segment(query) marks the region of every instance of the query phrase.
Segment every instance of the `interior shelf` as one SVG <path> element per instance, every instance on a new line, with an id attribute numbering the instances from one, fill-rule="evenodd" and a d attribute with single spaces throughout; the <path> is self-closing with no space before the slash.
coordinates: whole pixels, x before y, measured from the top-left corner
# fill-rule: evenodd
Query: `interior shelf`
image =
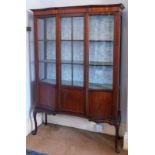
<path id="1" fill-rule="evenodd" d="M 57 41 L 53 39 L 48 40 L 50 39 L 43 40 L 45 39 L 40 39 L 37 41 Z"/>
<path id="2" fill-rule="evenodd" d="M 72 81 L 63 80 L 61 81 L 62 85 L 69 86 L 78 86 L 82 87 L 83 86 L 83 82 L 77 81 L 73 81 L 73 84 Z M 56 79 L 43 79 L 39 81 L 42 83 L 47 83 L 52 84 L 56 84 Z"/>
<path id="3" fill-rule="evenodd" d="M 98 66 L 112 66 L 113 64 L 113 62 L 101 62 L 93 61 L 89 61 L 89 65 Z"/>
<path id="4" fill-rule="evenodd" d="M 45 59 L 43 60 L 39 60 L 39 62 L 46 63 L 56 63 L 56 60 L 54 59 Z"/>
<path id="5" fill-rule="evenodd" d="M 62 85 L 69 86 L 77 86 L 82 87 L 83 86 L 83 82 L 79 81 L 72 81 L 74 82 L 71 81 L 63 80 L 61 81 Z"/>
<path id="6" fill-rule="evenodd" d="M 82 41 L 83 42 L 85 40 L 72 39 L 74 40 L 70 39 L 64 39 L 60 41 Z"/>
<path id="7" fill-rule="evenodd" d="M 91 42 L 113 42 L 113 40 L 88 40 Z"/>
<path id="8" fill-rule="evenodd" d="M 52 84 L 56 84 L 56 79 L 43 79 L 39 81 L 42 83 L 47 83 Z"/>
<path id="9" fill-rule="evenodd" d="M 83 65 L 85 63 L 82 61 L 73 61 L 73 62 L 69 60 L 63 60 L 62 59 L 61 64 L 74 64 Z"/>
<path id="10" fill-rule="evenodd" d="M 106 89 L 111 90 L 112 88 L 112 84 L 105 84 L 93 83 L 89 83 L 89 89 Z"/>
<path id="11" fill-rule="evenodd" d="M 88 40 L 91 42 L 113 42 L 115 40 Z M 64 39 L 60 41 L 85 41 L 83 40 L 79 40 L 75 39 L 77 40 L 73 39 L 74 40 L 68 39 Z M 57 41 L 53 39 L 54 40 L 45 39 L 47 40 L 42 39 L 37 40 L 40 41 Z"/>
<path id="12" fill-rule="evenodd" d="M 96 66 L 111 66 L 114 64 L 111 62 L 101 62 L 93 61 L 89 61 L 89 65 Z M 61 63 L 64 64 L 77 64 L 82 65 L 85 63 L 82 61 L 73 61 L 73 62 L 69 60 L 62 60 Z M 47 59 L 45 60 L 39 60 L 39 62 L 46 63 L 56 63 L 56 60 L 54 59 Z"/>

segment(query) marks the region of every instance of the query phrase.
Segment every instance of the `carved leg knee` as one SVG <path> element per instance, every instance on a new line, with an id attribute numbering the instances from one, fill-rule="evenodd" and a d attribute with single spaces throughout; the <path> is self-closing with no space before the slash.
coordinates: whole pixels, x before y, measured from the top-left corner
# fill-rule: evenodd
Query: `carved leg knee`
<path id="1" fill-rule="evenodd" d="M 33 116 L 35 128 L 32 132 L 32 135 L 36 135 L 37 131 L 37 123 L 36 116 L 37 112 L 34 111 L 33 114 Z"/>

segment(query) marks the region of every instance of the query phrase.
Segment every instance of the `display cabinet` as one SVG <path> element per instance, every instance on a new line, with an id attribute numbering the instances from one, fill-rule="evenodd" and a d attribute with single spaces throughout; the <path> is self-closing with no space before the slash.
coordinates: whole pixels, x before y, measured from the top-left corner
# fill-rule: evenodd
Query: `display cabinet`
<path id="1" fill-rule="evenodd" d="M 112 5 L 94 5 L 84 6 L 64 7 L 56 8 L 36 9 L 32 10 L 34 14 L 34 30 L 35 64 L 35 87 L 36 97 L 33 114 L 35 123 L 35 129 L 32 134 L 37 134 L 37 126 L 36 115 L 39 111 L 45 113 L 45 122 L 47 125 L 47 114 L 68 114 L 80 117 L 85 117 L 92 121 L 99 123 L 108 123 L 115 126 L 116 131 L 115 146 L 117 153 L 118 151 L 119 129 L 121 116 L 119 99 L 120 89 L 120 73 L 121 69 L 120 62 L 121 53 L 120 49 L 121 37 L 121 12 L 124 7 L 122 4 L 114 4 Z"/>

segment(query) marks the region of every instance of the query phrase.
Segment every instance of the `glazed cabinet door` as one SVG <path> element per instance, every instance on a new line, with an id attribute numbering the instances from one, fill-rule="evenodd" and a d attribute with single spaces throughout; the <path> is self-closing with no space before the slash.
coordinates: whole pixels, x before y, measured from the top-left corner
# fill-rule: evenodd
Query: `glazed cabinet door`
<path id="1" fill-rule="evenodd" d="M 88 87 L 89 89 L 88 95 L 89 109 L 89 115 L 94 118 L 98 119 L 102 119 L 106 118 L 111 117 L 113 100 L 112 101 L 113 95 L 112 93 L 113 89 L 113 66 L 114 36 L 114 16 L 112 15 L 91 15 L 93 16 L 89 16 L 89 69 Z"/>
<path id="2" fill-rule="evenodd" d="M 56 18 L 54 17 L 45 17 L 43 18 L 38 18 L 38 62 L 38 66 L 39 74 L 38 72 L 39 80 L 39 105 L 49 108 L 55 109 L 56 91 Z"/>
<path id="3" fill-rule="evenodd" d="M 84 60 L 84 17 L 65 17 L 67 16 L 59 18 L 61 19 L 61 53 L 60 51 L 61 59 L 61 100 L 62 110 L 77 113 L 83 113 L 84 111 Z"/>

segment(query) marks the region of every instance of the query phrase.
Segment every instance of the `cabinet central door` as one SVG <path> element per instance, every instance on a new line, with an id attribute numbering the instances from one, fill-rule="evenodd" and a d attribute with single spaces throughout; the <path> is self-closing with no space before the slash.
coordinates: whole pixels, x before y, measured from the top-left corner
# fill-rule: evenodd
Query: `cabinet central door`
<path id="1" fill-rule="evenodd" d="M 61 68 L 61 100 L 62 110 L 64 111 L 68 111 L 78 113 L 83 113 L 84 111 L 84 60 L 84 17 L 61 17 Z"/>

